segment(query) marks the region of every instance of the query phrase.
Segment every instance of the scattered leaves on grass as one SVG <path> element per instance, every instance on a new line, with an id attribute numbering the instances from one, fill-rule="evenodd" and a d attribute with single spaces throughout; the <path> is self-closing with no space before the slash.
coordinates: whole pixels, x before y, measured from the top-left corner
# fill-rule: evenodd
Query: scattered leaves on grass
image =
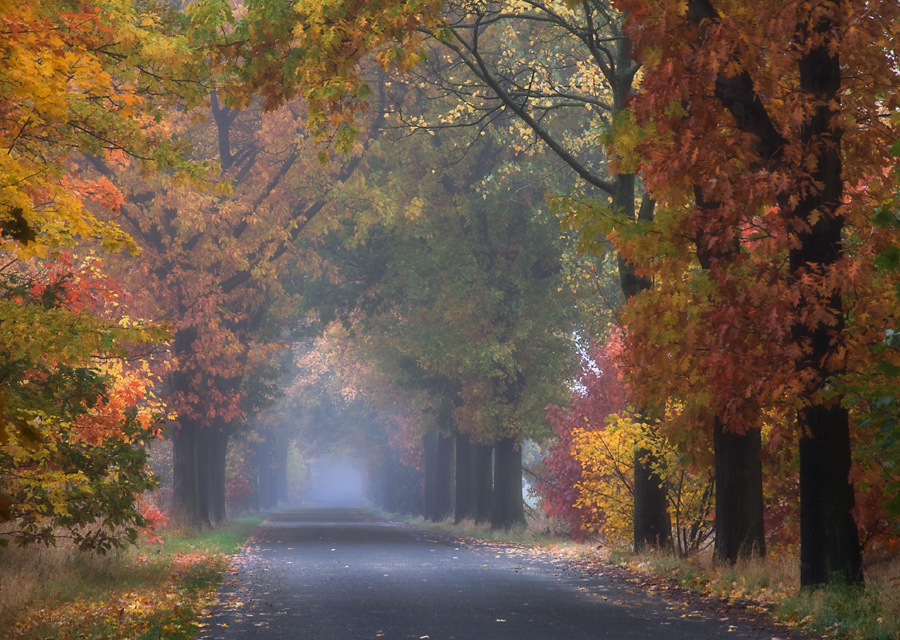
<path id="1" fill-rule="evenodd" d="M 164 637 L 168 640 L 193 639 L 203 624 L 199 622 L 205 605 L 210 602 L 227 566 L 227 559 L 224 555 L 201 553 L 179 553 L 156 561 L 169 564 L 158 583 L 112 593 L 101 599 L 77 599 L 54 608 L 36 610 L 16 623 L 13 637 L 22 639 L 52 637 L 58 640 L 74 640 L 86 637 L 101 637 L 110 640 L 117 640 Z M 147 559 L 137 558 L 136 563 L 145 564 Z"/>

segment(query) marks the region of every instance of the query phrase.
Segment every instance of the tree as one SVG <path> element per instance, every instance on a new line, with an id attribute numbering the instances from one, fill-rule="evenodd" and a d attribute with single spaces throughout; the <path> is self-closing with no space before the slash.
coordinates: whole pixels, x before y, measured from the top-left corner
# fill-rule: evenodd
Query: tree
<path id="1" fill-rule="evenodd" d="M 179 417 L 172 431 L 174 446 L 174 516 L 190 525 L 204 526 L 224 512 L 224 472 L 228 438 L 242 423 L 245 412 L 241 403 L 246 377 L 279 348 L 279 327 L 287 322 L 293 312 L 291 295 L 278 281 L 279 272 L 292 259 L 314 269 L 320 263 L 313 249 L 296 244 L 303 233 L 314 236 L 324 231 L 329 197 L 358 167 L 362 145 L 352 154 L 323 167 L 318 161 L 315 143 L 304 129 L 302 107 L 294 102 L 266 115 L 258 103 L 241 112 L 222 105 L 214 92 L 209 99 L 209 121 L 197 123 L 190 114 L 173 114 L 170 126 L 193 145 L 190 160 L 199 165 L 207 164 L 207 188 L 199 191 L 194 184 L 170 180 L 165 174 L 149 179 L 126 167 L 115 167 L 97 157 L 90 160 L 95 171 L 115 181 L 129 196 L 121 214 L 122 222 L 144 249 L 140 262 L 126 261 L 120 266 L 125 280 L 142 283 L 142 295 L 136 302 L 148 317 L 168 318 L 174 324 L 172 352 L 176 366 L 170 373 L 171 387 L 167 400 Z"/>
<path id="2" fill-rule="evenodd" d="M 586 428 L 603 428 L 608 418 L 625 410 L 626 389 L 617 360 L 621 346 L 621 337 L 614 332 L 603 341 L 595 341 L 582 355 L 579 372 L 569 406 L 549 405 L 547 415 L 556 437 L 548 447 L 543 460 L 549 477 L 538 479 L 537 486 L 548 515 L 560 518 L 570 525 L 573 537 L 580 539 L 591 530 L 589 523 L 603 517 L 599 513 L 595 519 L 588 510 L 578 506 L 580 492 L 578 486 L 587 474 L 584 467 L 576 458 L 576 433 Z M 633 506 L 627 522 L 633 519 Z"/>
<path id="3" fill-rule="evenodd" d="M 570 348 L 574 308 L 561 263 L 562 246 L 555 223 L 535 211 L 542 195 L 526 185 L 510 189 L 506 180 L 485 180 L 505 158 L 492 140 L 472 149 L 469 164 L 452 162 L 444 152 L 457 142 L 451 134 L 432 137 L 428 145 L 403 143 L 408 153 L 398 158 L 399 141 L 391 144 L 395 155 L 383 158 L 366 173 L 365 189 L 354 198 L 357 209 L 394 210 L 378 225 L 355 216 L 341 236 L 329 240 L 329 266 L 339 273 L 321 288 L 313 282 L 308 293 L 325 293 L 332 310 L 319 306 L 322 316 L 342 318 L 360 358 L 372 361 L 392 385 L 416 390 L 428 399 L 419 409 L 429 428 L 411 435 L 417 447 L 425 435 L 426 499 L 446 495 L 451 484 L 448 439 L 457 436 L 457 489 L 476 476 L 480 479 L 467 494 L 457 490 L 457 517 L 465 513 L 484 518 L 483 489 L 493 490 L 494 525 L 501 528 L 523 519 L 520 450 L 522 438 L 540 435 L 545 403 L 560 392 Z M 499 450 L 493 481 L 483 473 L 485 445 Z M 429 516 L 443 519 L 448 501 L 437 501 Z M 406 206 L 385 206 L 399 195 Z M 385 189 L 398 183 L 405 184 L 405 192 Z M 334 281 L 346 283 L 347 294 L 333 286 Z M 398 179 L 398 175 L 413 174 L 408 180 Z M 427 197 L 429 213 L 421 211 Z"/>
<path id="4" fill-rule="evenodd" d="M 853 291 L 861 265 L 844 241 L 848 232 L 870 227 L 871 202 L 892 185 L 884 176 L 884 150 L 894 136 L 880 114 L 896 108 L 896 73 L 886 42 L 896 7 L 881 5 L 873 15 L 870 5 L 823 2 L 765 7 L 694 1 L 681 8 L 660 3 L 623 2 L 638 59 L 651 60 L 634 107 L 638 122 L 658 134 L 637 147 L 646 159 L 642 166 L 648 187 L 661 199 L 680 206 L 694 187 L 699 191 L 690 210 L 690 224 L 719 263 L 711 279 L 730 300 L 720 307 L 739 318 L 742 309 L 756 307 L 759 350 L 718 352 L 714 372 L 723 371 L 716 405 L 729 408 L 722 416 L 726 431 L 744 429 L 733 420 L 781 393 L 795 414 L 801 469 L 801 575 L 803 585 L 824 583 L 836 576 L 850 582 L 861 580 L 859 542 L 852 516 L 853 490 L 850 483 L 851 447 L 849 414 L 830 386 L 847 372 L 856 345 L 845 299 L 860 304 Z M 774 369 L 759 371 L 755 390 L 742 395 L 733 392 L 735 358 L 755 354 L 778 354 Z M 720 248 L 742 241 L 744 228 L 754 230 L 740 253 L 730 254 Z M 754 278 L 735 278 L 735 264 Z M 751 271 L 745 255 L 757 260 Z"/>
<path id="5" fill-rule="evenodd" d="M 57 263 L 8 265 L 0 277 L 0 503 L 0 521 L 12 523 L 0 537 L 0 544 L 54 544 L 58 537 L 68 536 L 82 549 L 104 551 L 136 541 L 138 530 L 147 523 L 138 503 L 142 493 L 155 485 L 144 465 L 146 453 L 141 445 L 157 435 L 160 415 L 150 389 L 152 382 L 145 369 L 124 363 L 130 344 L 139 345 L 165 337 L 163 329 L 114 317 L 114 310 L 127 294 L 103 274 L 98 260 L 88 259 L 79 264 L 66 254 Z"/>
<path id="6" fill-rule="evenodd" d="M 5 151 L 0 169 L 0 226 L 3 230 L 4 252 L 15 251 L 20 257 L 44 256 L 62 246 L 71 246 L 76 238 L 97 240 L 106 250 L 137 249 L 132 241 L 113 220 L 102 220 L 89 205 L 93 201 L 114 210 L 122 203 L 122 195 L 106 178 L 88 179 L 79 174 L 78 152 L 116 157 L 126 154 L 154 165 L 176 167 L 190 174 L 190 168 L 180 158 L 181 145 L 168 139 L 165 128 L 158 125 L 162 104 L 158 97 L 171 94 L 172 85 L 197 78 L 182 38 L 174 32 L 183 22 L 179 13 L 163 6 L 138 5 L 127 2 L 98 5 L 93 3 L 46 0 L 28 3 L 5 2 L 0 13 L 0 50 L 5 61 L 0 77 L 0 145 Z"/>
<path id="7" fill-rule="evenodd" d="M 422 80 L 423 86 L 437 78 L 436 89 L 461 100 L 445 119 L 452 127 L 462 124 L 459 114 L 471 114 L 469 121 L 479 127 L 508 115 L 555 153 L 586 183 L 611 199 L 611 207 L 578 207 L 571 219 L 573 228 L 582 228 L 586 246 L 594 246 L 610 228 L 611 213 L 621 222 L 652 219 L 653 200 L 639 197 L 633 172 L 611 173 L 594 131 L 607 131 L 623 110 L 640 67 L 631 60 L 631 44 L 621 31 L 621 17 L 606 3 L 586 3 L 573 7 L 564 2 L 535 2 L 517 3 L 386 3 L 373 10 L 363 5 L 338 10 L 312 3 L 294 5 L 292 17 L 335 27 L 333 31 L 296 26 L 291 36 L 278 39 L 285 57 L 296 62 L 309 52 L 312 58 L 308 97 L 317 106 L 313 111 L 331 116 L 330 124 L 352 137 L 352 116 L 366 90 L 354 70 L 359 57 L 384 45 L 379 61 L 388 66 L 395 60 L 400 70 L 412 70 L 422 50 L 415 29 L 433 38 L 436 74 Z M 661 482 L 644 468 L 639 455 L 636 462 L 643 480 L 638 491 L 635 545 L 666 544 L 667 530 Z M 623 260 L 619 266 L 623 291 L 627 298 L 650 286 L 650 281 L 637 275 L 632 265 Z M 343 40 L 358 43 L 357 48 L 341 48 Z M 427 129 L 429 122 L 415 121 Z M 586 198 L 596 201 L 596 191 Z"/>

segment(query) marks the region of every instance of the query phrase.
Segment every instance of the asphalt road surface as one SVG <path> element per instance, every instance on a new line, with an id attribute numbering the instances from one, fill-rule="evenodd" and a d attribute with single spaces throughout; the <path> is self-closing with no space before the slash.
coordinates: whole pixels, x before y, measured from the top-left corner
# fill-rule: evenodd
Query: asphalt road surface
<path id="1" fill-rule="evenodd" d="M 302 508 L 272 515 L 237 558 L 200 633 L 200 639 L 245 640 L 285 638 L 295 640 L 367 639 L 486 639 L 490 640 L 633 639 L 684 640 L 791 637 L 762 627 L 693 611 L 682 603 L 660 599 L 606 576 L 586 574 L 562 562 L 513 546 L 480 543 L 424 532 L 408 526 L 380 522 L 363 509 Z"/>

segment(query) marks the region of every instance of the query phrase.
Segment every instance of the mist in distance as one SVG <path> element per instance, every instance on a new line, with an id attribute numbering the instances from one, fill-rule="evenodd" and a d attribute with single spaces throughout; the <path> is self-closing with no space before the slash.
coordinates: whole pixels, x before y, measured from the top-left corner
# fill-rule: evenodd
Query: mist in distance
<path id="1" fill-rule="evenodd" d="M 366 504 L 364 475 L 358 463 L 348 459 L 319 458 L 310 464 L 306 498 L 308 502 L 324 506 L 362 506 Z"/>

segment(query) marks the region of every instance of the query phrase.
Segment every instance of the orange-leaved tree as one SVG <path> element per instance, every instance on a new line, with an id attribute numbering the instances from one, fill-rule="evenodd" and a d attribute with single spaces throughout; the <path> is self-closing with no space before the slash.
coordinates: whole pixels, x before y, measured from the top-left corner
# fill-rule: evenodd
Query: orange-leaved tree
<path id="1" fill-rule="evenodd" d="M 190 161 L 208 166 L 206 190 L 159 174 L 149 177 L 122 162 L 117 166 L 96 157 L 89 160 L 95 171 L 115 182 L 129 197 L 121 209 L 122 224 L 144 250 L 139 260 L 126 259 L 119 265 L 124 281 L 141 285 L 142 292 L 135 301 L 145 316 L 168 319 L 173 325 L 171 385 L 168 401 L 178 417 L 171 432 L 174 443 L 174 516 L 195 526 L 224 518 L 225 459 L 229 435 L 242 425 L 247 412 L 242 386 L 247 376 L 263 364 L 279 346 L 281 326 L 292 318 L 294 301 L 278 277 L 297 265 L 312 272 L 321 267 L 314 245 L 328 227 L 330 216 L 344 210 L 328 202 L 359 166 L 364 144 L 325 166 L 318 159 L 320 148 L 305 128 L 305 107 L 296 100 L 267 113 L 258 100 L 241 110 L 228 108 L 214 91 L 209 97 L 206 122 L 196 120 L 189 114 L 170 114 L 171 131 L 191 143 Z"/>
<path id="2" fill-rule="evenodd" d="M 104 551 L 136 540 L 138 530 L 147 523 L 139 504 L 140 495 L 155 484 L 144 464 L 146 455 L 142 445 L 156 435 L 161 409 L 152 392 L 153 380 L 145 363 L 124 360 L 135 355 L 134 348 L 166 337 L 164 329 L 131 320 L 120 313 L 128 293 L 106 275 L 95 257 L 77 261 L 64 254 L 59 261 L 47 264 L 33 262 L 8 264 L 0 275 L 0 507 L 0 521 L 9 523 L 0 537 L 0 542 L 53 544 L 58 537 L 71 537 L 80 548 Z"/>
<path id="3" fill-rule="evenodd" d="M 77 239 L 96 239 L 108 250 L 137 249 L 115 220 L 99 219 L 90 205 L 94 201 L 112 210 L 122 203 L 122 194 L 106 178 L 82 178 L 78 170 L 78 153 L 132 155 L 158 166 L 177 166 L 188 171 L 179 154 L 179 145 L 158 122 L 162 97 L 176 91 L 186 97 L 197 75 L 185 39 L 174 32 L 182 22 L 175 11 L 162 5 L 139 5 L 126 1 L 101 4 L 81 1 L 43 0 L 26 3 L 7 1 L 0 3 L 0 53 L 5 61 L 0 75 L 0 145 L 4 152 L 0 161 L 0 219 L 5 253 L 15 251 L 20 257 L 42 256 Z"/>
<path id="4" fill-rule="evenodd" d="M 643 159 L 641 167 L 651 193 L 671 206 L 682 222 L 669 230 L 693 238 L 706 270 L 705 322 L 710 322 L 701 369 L 710 385 L 706 401 L 727 432 L 742 433 L 760 419 L 760 408 L 776 403 L 795 420 L 792 431 L 799 448 L 801 515 L 801 583 L 818 584 L 835 578 L 855 583 L 862 578 L 851 474 L 851 418 L 835 383 L 864 363 L 888 316 L 866 292 L 874 251 L 895 240 L 871 225 L 872 211 L 892 191 L 894 178 L 886 152 L 897 136 L 885 116 L 899 106 L 891 30 L 898 8 L 894 3 L 834 2 L 741 3 L 704 0 L 677 3 L 622 0 L 617 4 L 629 14 L 627 29 L 635 44 L 635 56 L 646 64 L 641 93 L 631 105 L 644 138 L 633 143 Z"/>

